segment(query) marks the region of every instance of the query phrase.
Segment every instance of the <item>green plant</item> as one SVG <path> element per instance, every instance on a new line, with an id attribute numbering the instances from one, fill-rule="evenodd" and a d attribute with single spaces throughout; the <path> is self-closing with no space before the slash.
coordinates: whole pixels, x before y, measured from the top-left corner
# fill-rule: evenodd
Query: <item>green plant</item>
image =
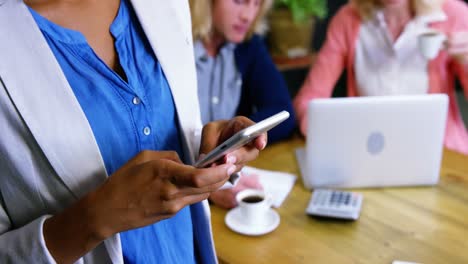
<path id="1" fill-rule="evenodd" d="M 316 17 L 322 19 L 327 15 L 327 0 L 274 0 L 274 4 L 275 8 L 286 8 L 290 10 L 292 14 L 293 20 L 297 23 L 304 21 L 311 17 Z"/>

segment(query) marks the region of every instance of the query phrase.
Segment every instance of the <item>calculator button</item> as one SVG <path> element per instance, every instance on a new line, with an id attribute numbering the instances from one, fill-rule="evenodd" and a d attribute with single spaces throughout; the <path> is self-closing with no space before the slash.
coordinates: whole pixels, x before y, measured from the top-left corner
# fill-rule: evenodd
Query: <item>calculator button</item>
<path id="1" fill-rule="evenodd" d="M 352 196 L 348 193 L 344 199 L 344 203 L 347 205 L 351 204 L 350 203 L 351 197 Z"/>
<path id="2" fill-rule="evenodd" d="M 333 192 L 331 197 L 330 202 L 333 204 L 337 202 L 338 198 L 338 194 L 335 192 Z"/>
<path id="3" fill-rule="evenodd" d="M 346 219 L 354 220 L 358 219 L 360 212 L 362 200 L 362 195 L 357 193 L 336 190 L 318 189 L 320 190 L 315 190 L 307 207 L 306 212 L 311 215 L 316 215 L 326 217 Z"/>
<path id="4" fill-rule="evenodd" d="M 318 205 L 322 203 L 321 202 L 320 198 L 318 199 L 313 199 L 313 203 L 314 205 Z"/>

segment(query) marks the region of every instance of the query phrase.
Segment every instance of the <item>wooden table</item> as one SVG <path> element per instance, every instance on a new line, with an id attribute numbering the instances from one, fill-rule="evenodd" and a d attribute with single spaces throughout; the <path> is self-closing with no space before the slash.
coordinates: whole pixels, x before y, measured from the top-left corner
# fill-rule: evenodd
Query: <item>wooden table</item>
<path id="1" fill-rule="evenodd" d="M 303 187 L 293 150 L 304 145 L 304 139 L 295 138 L 288 141 L 269 146 L 252 165 L 259 168 L 290 172 L 299 176 L 294 188 L 278 211 L 281 217 L 281 224 L 274 232 L 258 237 L 250 237 L 237 234 L 226 227 L 224 220 L 227 211 L 212 205 L 212 223 L 217 252 L 221 263 L 391 263 L 395 260 L 413 261 L 423 263 L 468 263 L 468 157 L 446 150 L 444 155 L 439 185 L 431 187 L 364 189 L 357 190 L 365 195 L 360 218 L 356 221 L 321 220 L 305 215 L 305 209 L 312 193 Z"/>

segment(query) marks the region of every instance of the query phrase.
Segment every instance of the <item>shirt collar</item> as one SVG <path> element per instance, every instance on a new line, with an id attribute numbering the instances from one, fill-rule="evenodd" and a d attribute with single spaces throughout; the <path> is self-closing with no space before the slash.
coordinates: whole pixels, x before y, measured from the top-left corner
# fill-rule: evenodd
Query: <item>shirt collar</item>
<path id="1" fill-rule="evenodd" d="M 442 10 L 437 10 L 430 13 L 418 16 L 415 18 L 416 22 L 427 25 L 431 23 L 438 22 L 442 22 L 447 20 L 448 18 L 444 11 Z"/>
<path id="2" fill-rule="evenodd" d="M 199 40 L 198 40 L 194 42 L 194 47 L 195 61 L 198 62 L 207 58 L 208 56 L 207 52 L 203 45 L 203 43 Z"/>
<path id="3" fill-rule="evenodd" d="M 441 22 L 446 21 L 448 17 L 447 16 L 443 10 L 437 10 L 427 14 L 416 16 L 413 20 L 415 23 L 423 25 L 427 25 L 431 23 L 437 22 Z M 381 27 L 387 26 L 386 25 L 384 14 L 382 10 L 377 10 L 374 15 L 374 20 L 377 25 Z"/>
<path id="4" fill-rule="evenodd" d="M 129 11 L 131 7 L 129 3 L 126 2 L 129 0 L 122 0 L 119 7 L 118 12 L 115 18 L 110 27 L 110 31 L 112 35 L 116 38 L 121 35 L 124 30 L 128 27 L 130 20 L 130 16 Z"/>
<path id="5" fill-rule="evenodd" d="M 385 18 L 384 15 L 383 11 L 379 10 L 377 10 L 376 12 L 375 10 L 374 17 L 374 21 L 378 26 L 382 27 L 386 26 Z"/>
<path id="6" fill-rule="evenodd" d="M 29 8 L 30 12 L 41 30 L 45 32 L 50 36 L 56 40 L 67 43 L 72 44 L 86 44 L 87 42 L 86 38 L 81 32 L 67 28 L 61 26 L 49 20 L 41 15 L 31 8 Z M 122 0 L 120 4 L 117 15 L 110 27 L 110 30 L 114 37 L 119 36 L 129 23 L 128 5 L 127 0 Z"/>
<path id="7" fill-rule="evenodd" d="M 194 42 L 194 46 L 195 60 L 197 63 L 203 61 L 208 60 L 209 56 L 202 42 L 203 41 L 198 40 Z M 235 50 L 236 44 L 230 42 L 226 42 L 221 48 L 218 54 L 219 55 L 225 54 L 227 52 L 231 52 Z"/>

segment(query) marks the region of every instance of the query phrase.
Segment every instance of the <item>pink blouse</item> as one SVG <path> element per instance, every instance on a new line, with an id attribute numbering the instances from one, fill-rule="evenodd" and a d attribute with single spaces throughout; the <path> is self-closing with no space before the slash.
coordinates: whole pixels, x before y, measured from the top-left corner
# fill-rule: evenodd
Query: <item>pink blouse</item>
<path id="1" fill-rule="evenodd" d="M 357 11 L 351 4 L 347 4 L 333 17 L 328 30 L 326 42 L 318 54 L 317 58 L 304 83 L 294 100 L 294 105 L 301 131 L 305 136 L 307 128 L 307 106 L 310 99 L 330 97 L 335 85 L 343 70 L 347 68 L 347 90 L 348 96 L 358 96 L 358 92 L 354 65 L 356 46 L 362 21 Z M 448 148 L 468 155 L 468 134 L 460 115 L 455 92 L 455 75 L 460 81 L 464 89 L 465 97 L 468 97 L 468 66 L 459 64 L 443 50 L 436 58 L 430 61 L 428 65 L 429 93 L 446 93 L 449 97 L 449 109 L 447 119 L 446 132 L 444 144 Z M 443 10 L 447 16 L 447 20 L 429 24 L 433 28 L 446 33 L 462 31 L 468 31 L 468 6 L 460 0 L 445 0 Z"/>

